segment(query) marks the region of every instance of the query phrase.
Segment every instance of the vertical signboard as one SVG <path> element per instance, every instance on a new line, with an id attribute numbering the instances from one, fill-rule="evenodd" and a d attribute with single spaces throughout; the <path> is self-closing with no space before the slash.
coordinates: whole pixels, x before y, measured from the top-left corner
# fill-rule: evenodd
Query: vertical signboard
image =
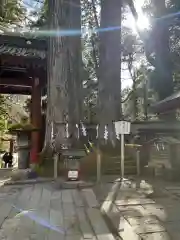
<path id="1" fill-rule="evenodd" d="M 116 135 L 119 136 L 120 134 L 121 138 L 121 177 L 124 178 L 124 135 L 129 134 L 130 134 L 130 129 L 131 123 L 127 121 L 117 121 L 119 122 L 115 122 L 115 127 Z"/>

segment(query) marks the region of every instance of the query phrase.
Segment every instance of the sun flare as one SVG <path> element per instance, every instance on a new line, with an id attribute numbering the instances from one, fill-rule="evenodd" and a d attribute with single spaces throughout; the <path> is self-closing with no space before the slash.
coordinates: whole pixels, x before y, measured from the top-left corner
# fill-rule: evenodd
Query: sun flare
<path id="1" fill-rule="evenodd" d="M 124 27 L 125 26 L 129 28 L 132 29 L 132 32 L 137 34 L 138 31 L 142 31 L 147 30 L 150 28 L 150 23 L 148 17 L 142 14 L 139 14 L 138 16 L 138 20 L 136 23 L 134 17 L 131 15 L 129 15 L 126 19 L 124 23 Z"/>
<path id="2" fill-rule="evenodd" d="M 149 19 L 144 15 L 139 15 L 138 20 L 136 23 L 138 29 L 141 30 L 145 30 L 149 29 L 150 25 Z"/>

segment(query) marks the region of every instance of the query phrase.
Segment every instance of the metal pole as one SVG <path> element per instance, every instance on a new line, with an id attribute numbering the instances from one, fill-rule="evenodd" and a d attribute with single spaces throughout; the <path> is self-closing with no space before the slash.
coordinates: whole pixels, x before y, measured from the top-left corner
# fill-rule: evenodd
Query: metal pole
<path id="1" fill-rule="evenodd" d="M 121 134 L 121 176 L 123 180 L 124 177 L 124 134 Z"/>

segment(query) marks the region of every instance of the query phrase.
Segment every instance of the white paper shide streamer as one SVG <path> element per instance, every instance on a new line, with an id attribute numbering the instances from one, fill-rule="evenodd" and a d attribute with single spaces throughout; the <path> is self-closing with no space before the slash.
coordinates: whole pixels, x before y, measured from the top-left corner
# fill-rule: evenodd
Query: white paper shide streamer
<path id="1" fill-rule="evenodd" d="M 108 132 L 108 128 L 106 124 L 104 132 L 104 138 L 107 142 L 108 139 L 108 134 L 109 136 Z"/>

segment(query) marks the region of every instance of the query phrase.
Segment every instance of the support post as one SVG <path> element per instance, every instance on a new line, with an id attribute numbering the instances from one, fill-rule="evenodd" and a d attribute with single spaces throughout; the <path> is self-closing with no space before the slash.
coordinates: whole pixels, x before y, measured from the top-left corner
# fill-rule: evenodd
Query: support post
<path id="1" fill-rule="evenodd" d="M 121 177 L 123 180 L 124 176 L 124 134 L 121 134 Z"/>
<path id="2" fill-rule="evenodd" d="M 98 145 L 97 152 L 97 183 L 100 183 L 101 179 L 101 154 L 99 148 L 99 147 Z"/>
<path id="3" fill-rule="evenodd" d="M 137 169 L 137 176 L 140 176 L 140 152 L 141 151 L 137 150 L 136 155 Z"/>
<path id="4" fill-rule="evenodd" d="M 58 177 L 58 165 L 59 155 L 57 154 L 55 154 L 54 159 L 54 179 L 57 179 Z"/>
<path id="5" fill-rule="evenodd" d="M 9 150 L 10 153 L 13 153 L 14 147 L 14 140 L 12 139 L 10 139 L 10 143 Z"/>
<path id="6" fill-rule="evenodd" d="M 40 151 L 40 131 L 42 126 L 42 122 L 41 105 L 41 90 L 40 85 L 39 78 L 35 78 L 33 82 L 32 89 L 31 113 L 31 122 L 33 126 L 34 127 L 38 129 L 37 131 L 33 131 L 31 137 L 31 149 L 30 160 L 30 164 L 32 164 L 33 165 L 38 163 L 38 155 Z"/>

